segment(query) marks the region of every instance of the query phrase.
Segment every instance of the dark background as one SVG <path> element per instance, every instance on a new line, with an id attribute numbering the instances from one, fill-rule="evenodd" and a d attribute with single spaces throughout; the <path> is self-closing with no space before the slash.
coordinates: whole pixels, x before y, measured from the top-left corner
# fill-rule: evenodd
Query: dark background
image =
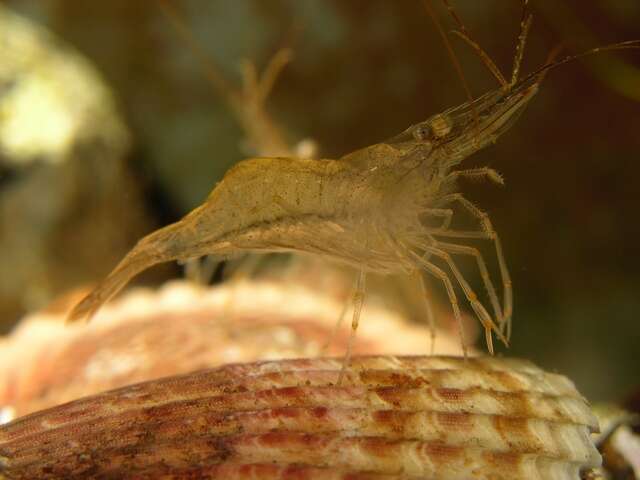
<path id="1" fill-rule="evenodd" d="M 568 374 L 593 399 L 620 399 L 640 385 L 640 227 L 640 51 L 606 53 L 553 70 L 517 125 L 496 144 L 470 159 L 465 166 L 490 165 L 505 176 L 505 189 L 482 183 L 463 186 L 469 197 L 489 213 L 502 240 L 515 288 L 514 338 L 509 354 L 526 357 L 546 368 Z M 269 99 L 270 111 L 288 130 L 292 140 L 310 137 L 319 143 L 322 157 L 336 158 L 352 150 L 387 138 L 441 110 L 466 101 L 465 93 L 423 4 L 412 0 L 287 0 L 197 1 L 173 2 L 201 46 L 230 80 L 239 81 L 238 62 L 245 57 L 263 65 L 278 48 L 290 45 L 295 55 Z M 95 62 L 118 99 L 136 144 L 128 162 L 146 193 L 146 201 L 158 225 L 173 221 L 200 203 L 230 165 L 244 157 L 238 147 L 243 133 L 204 77 L 202 65 L 160 11 L 157 2 L 121 0 L 102 2 L 16 0 L 5 3 L 51 29 Z M 525 54 L 524 72 L 537 68 L 560 42 L 568 53 L 640 37 L 640 3 L 634 0 L 531 0 L 534 22 Z M 520 18 L 520 3 L 515 0 L 455 1 L 465 25 L 505 73 L 510 70 Z M 473 93 L 477 95 L 498 86 L 474 53 L 458 40 L 451 38 Z M 432 2 L 446 30 L 454 28 L 439 2 Z"/>

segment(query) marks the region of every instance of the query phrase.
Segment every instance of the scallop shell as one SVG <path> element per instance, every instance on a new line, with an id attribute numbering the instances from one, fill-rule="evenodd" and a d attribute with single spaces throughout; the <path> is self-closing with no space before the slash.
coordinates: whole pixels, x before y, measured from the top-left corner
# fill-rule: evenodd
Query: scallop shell
<path id="1" fill-rule="evenodd" d="M 342 359 L 318 358 L 229 365 L 210 370 L 128 386 L 26 416 L 0 428 L 0 472 L 10 479 L 77 479 L 81 478 L 192 479 L 426 479 L 545 480 L 578 479 L 582 470 L 600 465 L 601 459 L 589 436 L 598 427 L 589 405 L 565 376 L 547 373 L 528 362 L 514 359 L 490 358 L 368 356 L 355 358 L 341 385 L 336 384 Z"/>
<path id="2" fill-rule="evenodd" d="M 317 357 L 334 330 L 344 304 L 322 293 L 276 282 L 238 282 L 211 288 L 202 288 L 185 281 L 174 281 L 157 290 L 141 289 L 133 290 L 105 307 L 92 323 L 65 325 L 66 307 L 56 312 L 41 312 L 27 317 L 10 337 L 0 337 L 0 423 L 4 423 L 1 412 L 9 410 L 11 415 L 20 416 L 93 394 L 132 384 L 235 362 L 247 362 L 278 358 Z M 411 324 L 399 316 L 385 310 L 368 307 L 354 346 L 356 354 L 422 353 L 429 347 L 429 330 L 424 326 Z M 351 330 L 347 320 L 327 349 L 327 355 L 341 355 L 345 351 Z M 439 354 L 454 354 L 460 351 L 459 340 L 445 331 L 439 331 L 436 346 Z"/>

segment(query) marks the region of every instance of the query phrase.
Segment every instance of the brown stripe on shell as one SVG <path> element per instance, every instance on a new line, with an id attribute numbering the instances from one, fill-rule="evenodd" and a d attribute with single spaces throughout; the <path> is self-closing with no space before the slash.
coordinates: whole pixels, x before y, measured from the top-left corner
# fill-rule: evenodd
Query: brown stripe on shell
<path id="1" fill-rule="evenodd" d="M 459 396 L 458 390 L 476 387 L 509 392 L 524 390 L 558 395 L 563 394 L 581 399 L 572 383 L 564 377 L 546 373 L 526 361 L 509 359 L 499 363 L 492 358 L 476 358 L 465 361 L 456 357 L 360 357 L 355 359 L 344 385 L 389 386 L 431 386 L 440 389 L 442 395 Z M 341 359 L 302 359 L 248 364 L 231 365 L 203 372 L 157 380 L 125 387 L 126 395 L 99 395 L 103 403 L 113 402 L 112 408 L 128 408 L 128 406 L 157 405 L 164 402 L 167 397 L 173 401 L 233 392 L 261 390 L 260 385 L 270 388 L 305 385 L 312 386 L 326 385 L 335 381 L 337 371 L 341 366 Z M 70 407 L 66 413 L 79 419 L 96 413 L 82 408 L 76 412 Z M 488 381 L 493 376 L 498 376 L 505 386 Z M 49 415 L 48 422 L 56 420 Z M 513 366 L 513 371 L 504 370 Z M 592 417 L 591 426 L 596 426 Z M 385 375 L 389 378 L 384 382 Z M 286 375 L 279 375 L 284 371 Z"/>
<path id="2" fill-rule="evenodd" d="M 341 359 L 311 359 L 230 365 L 207 371 L 125 387 L 26 416 L 0 428 L 0 472 L 8 478 L 185 478 L 377 479 L 448 478 L 525 479 L 574 479 L 581 468 L 597 466 L 601 460 L 588 434 L 597 425 L 587 403 L 564 377 L 547 374 L 528 362 L 491 358 L 462 359 L 443 357 L 357 357 L 342 386 L 335 385 Z"/>
<path id="3" fill-rule="evenodd" d="M 347 472 L 332 468 L 323 468 L 298 465 L 283 466 L 270 463 L 264 464 L 238 464 L 226 462 L 228 463 L 197 469 L 191 469 L 175 470 L 168 474 L 137 475 L 134 480 L 170 480 L 203 479 L 248 480 L 422 480 L 421 478 L 399 474 L 390 474 L 392 475 L 358 472 Z"/>
<path id="4" fill-rule="evenodd" d="M 334 407 L 407 410 L 412 411 L 459 412 L 499 415 L 521 418 L 537 418 L 550 421 L 583 424 L 594 427 L 595 421 L 588 406 L 583 399 L 573 396 L 548 395 L 518 391 L 512 393 L 487 390 L 476 387 L 466 389 L 438 388 L 370 387 L 343 385 L 300 386 L 236 392 L 225 394 L 217 391 L 202 393 L 199 398 L 174 397 L 169 392 L 148 397 L 135 395 L 140 403 L 132 403 L 126 388 L 66 404 L 66 408 L 54 408 L 24 417 L 0 429 L 0 442 L 12 440 L 41 430 L 73 425 L 80 430 L 83 423 L 89 428 L 93 428 L 91 423 L 103 418 L 106 423 L 120 415 L 137 416 L 141 410 L 149 417 L 159 417 L 171 412 L 188 414 L 192 411 L 204 410 L 208 411 L 251 410 L 279 407 L 321 407 L 329 405 Z"/>

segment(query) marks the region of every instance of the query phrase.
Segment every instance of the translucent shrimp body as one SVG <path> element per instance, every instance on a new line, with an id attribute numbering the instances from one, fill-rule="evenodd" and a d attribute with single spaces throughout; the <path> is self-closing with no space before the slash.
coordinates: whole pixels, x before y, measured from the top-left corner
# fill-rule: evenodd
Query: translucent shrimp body
<path id="1" fill-rule="evenodd" d="M 442 242 L 437 238 L 465 236 L 448 228 L 452 213 L 449 204 L 458 203 L 467 208 L 471 205 L 456 190 L 456 179 L 462 175 L 485 175 L 493 180 L 500 179 L 492 169 L 451 171 L 462 160 L 495 140 L 506 131 L 537 90 L 537 77 L 508 89 L 502 88 L 415 125 L 388 141 L 360 149 L 337 160 L 309 160 L 294 158 L 256 158 L 245 160 L 229 170 L 204 203 L 178 222 L 158 230 L 143 238 L 100 285 L 75 307 L 68 318 L 75 320 L 93 315 L 101 305 L 118 292 L 136 274 L 158 263 L 192 258 L 210 254 L 227 255 L 243 252 L 292 251 L 318 255 L 350 265 L 361 271 L 388 274 L 411 274 L 424 270 L 443 281 L 458 317 L 459 311 L 449 274 L 431 262 L 430 257 L 438 257 L 445 263 L 488 332 L 493 330 L 504 340 L 501 330 L 479 301 L 452 261 L 450 253 L 472 254 L 481 260 L 477 252 L 455 250 L 455 245 Z M 495 290 L 487 278 L 497 324 L 503 324 L 510 300 L 505 300 L 505 308 L 497 304 Z M 491 238 L 492 229 L 483 223 L 477 231 L 467 232 L 466 237 Z M 443 223 L 433 228 L 433 218 Z"/>

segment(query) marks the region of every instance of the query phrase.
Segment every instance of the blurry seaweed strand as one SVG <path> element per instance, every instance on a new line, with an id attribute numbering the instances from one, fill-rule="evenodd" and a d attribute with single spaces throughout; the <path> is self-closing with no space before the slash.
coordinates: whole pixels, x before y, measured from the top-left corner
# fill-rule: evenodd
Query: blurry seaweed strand
<path id="1" fill-rule="evenodd" d="M 606 50 L 640 48 L 640 41 L 625 42 L 598 48 L 554 62 L 548 62 L 521 80 L 518 74 L 529 21 L 524 15 L 511 77 L 508 83 L 487 56 L 463 29 L 458 34 L 479 53 L 489 68 L 501 79 L 499 88 L 412 126 L 389 140 L 360 149 L 335 160 L 318 161 L 294 157 L 253 158 L 242 161 L 229 170 L 204 203 L 179 221 L 145 236 L 101 283 L 72 310 L 69 320 L 89 318 L 138 273 L 158 263 L 194 258 L 210 254 L 226 256 L 240 252 L 268 252 L 291 251 L 316 255 L 351 266 L 357 271 L 356 305 L 352 322 L 353 332 L 357 328 L 368 272 L 415 276 L 422 281 L 422 272 L 432 275 L 444 285 L 460 330 L 463 350 L 466 356 L 462 318 L 454 282 L 462 289 L 464 296 L 484 328 L 487 347 L 493 354 L 492 333 L 507 345 L 511 312 L 510 285 L 498 238 L 487 216 L 459 192 L 456 185 L 459 178 L 482 178 L 502 184 L 502 179 L 496 171 L 488 167 L 452 170 L 472 154 L 493 143 L 514 124 L 549 70 L 572 60 Z M 500 303 L 480 251 L 463 243 L 470 239 L 490 240 L 495 246 L 502 278 L 503 297 Z M 453 256 L 464 256 L 475 259 L 490 300 L 493 316 L 487 310 L 458 268 Z M 462 231 L 450 228 L 455 206 L 472 215 L 480 225 L 475 229 Z M 344 365 L 349 365 L 350 340 Z"/>

